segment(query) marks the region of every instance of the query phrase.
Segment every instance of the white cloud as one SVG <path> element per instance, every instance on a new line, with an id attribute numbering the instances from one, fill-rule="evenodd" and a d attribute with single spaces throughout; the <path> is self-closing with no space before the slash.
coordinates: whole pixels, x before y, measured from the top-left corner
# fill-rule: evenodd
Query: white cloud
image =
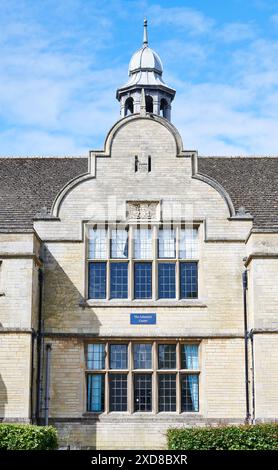
<path id="1" fill-rule="evenodd" d="M 275 115 L 271 116 L 264 112 L 263 104 L 259 110 L 252 110 L 253 91 L 247 88 L 241 89 L 235 86 L 229 86 L 209 83 L 211 84 L 193 85 L 185 84 L 185 92 L 180 95 L 174 106 L 173 119 L 175 124 L 183 136 L 185 148 L 193 148 L 198 150 L 200 154 L 219 155 L 266 154 L 278 154 L 277 137 L 278 110 Z"/>
<path id="2" fill-rule="evenodd" d="M 165 8 L 159 5 L 155 5 L 148 8 L 148 13 L 151 18 L 152 25 L 163 25 L 165 26 L 170 25 L 185 31 L 190 34 L 200 34 L 207 33 L 211 29 L 214 24 L 213 19 L 209 18 L 200 12 L 194 9 L 186 7 L 171 7 Z"/>
<path id="3" fill-rule="evenodd" d="M 118 17 L 127 22 L 131 11 L 139 15 L 147 4 L 151 27 L 162 33 L 162 39 L 156 43 L 166 65 L 165 81 L 177 89 L 177 94 L 173 106 L 173 121 L 183 135 L 185 148 L 197 148 L 201 154 L 277 154 L 278 90 L 278 67 L 277 62 L 278 42 L 266 39 L 254 23 L 237 22 L 222 24 L 198 11 L 187 7 L 149 5 L 145 2 L 132 2 L 128 4 L 119 0 L 104 2 L 102 10 L 99 2 L 85 2 L 78 0 L 68 0 L 66 9 L 63 2 L 48 0 L 52 15 L 44 24 L 39 14 L 41 5 L 45 6 L 45 2 L 11 1 L 7 3 L 0 2 L 0 120 L 2 127 L 0 134 L 0 154 L 47 155 L 87 154 L 89 148 L 102 148 L 106 133 L 119 116 L 119 106 L 115 98 L 116 88 L 126 81 L 127 63 L 122 63 L 126 45 L 130 46 L 129 38 L 119 39 L 125 45 L 118 49 L 113 43 L 113 29 Z M 25 5 L 34 5 L 34 11 Z M 81 16 L 85 22 L 77 21 Z"/>
<path id="4" fill-rule="evenodd" d="M 231 43 L 238 42 L 255 38 L 255 28 L 253 24 L 245 23 L 236 22 L 232 23 L 225 24 L 221 29 L 220 27 L 216 32 L 218 39 L 222 40 L 227 43 Z"/>
<path id="5" fill-rule="evenodd" d="M 48 132 L 44 132 L 39 130 L 28 130 L 18 129 L 10 129 L 0 133 L 1 149 L 1 156 L 42 156 L 46 155 L 61 156 L 88 156 L 88 147 L 81 144 L 79 145 L 75 138 L 68 135 L 58 134 L 52 134 Z"/>

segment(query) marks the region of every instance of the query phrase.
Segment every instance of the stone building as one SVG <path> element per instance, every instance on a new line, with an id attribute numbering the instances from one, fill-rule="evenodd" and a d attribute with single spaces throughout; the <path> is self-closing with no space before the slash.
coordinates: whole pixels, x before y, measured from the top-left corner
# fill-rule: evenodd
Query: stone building
<path id="1" fill-rule="evenodd" d="M 161 58 L 149 47 L 145 23 L 143 46 L 131 58 L 128 83 L 117 90 L 122 116 L 108 133 L 103 150 L 89 151 L 89 158 L 0 158 L 0 419 L 5 421 L 50 423 L 58 427 L 61 446 L 107 449 L 152 449 L 165 447 L 165 432 L 171 426 L 214 425 L 223 423 L 268 422 L 278 418 L 278 346 L 277 342 L 278 266 L 278 158 L 250 157 L 199 157 L 196 150 L 184 150 L 180 135 L 171 122 L 171 106 L 176 92 L 163 82 Z"/>

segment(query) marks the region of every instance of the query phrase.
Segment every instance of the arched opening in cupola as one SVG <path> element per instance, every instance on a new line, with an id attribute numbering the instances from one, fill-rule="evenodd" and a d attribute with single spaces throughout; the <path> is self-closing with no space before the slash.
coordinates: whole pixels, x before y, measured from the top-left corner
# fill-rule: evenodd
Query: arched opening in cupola
<path id="1" fill-rule="evenodd" d="M 131 114 L 133 114 L 134 110 L 134 103 L 133 98 L 129 97 L 125 102 L 125 116 L 127 116 Z"/>
<path id="2" fill-rule="evenodd" d="M 153 99 L 150 95 L 146 95 L 146 112 L 149 113 L 153 113 Z"/>
<path id="3" fill-rule="evenodd" d="M 160 104 L 160 116 L 164 117 L 165 119 L 167 115 L 167 106 L 168 104 L 166 99 L 164 98 L 162 98 Z"/>

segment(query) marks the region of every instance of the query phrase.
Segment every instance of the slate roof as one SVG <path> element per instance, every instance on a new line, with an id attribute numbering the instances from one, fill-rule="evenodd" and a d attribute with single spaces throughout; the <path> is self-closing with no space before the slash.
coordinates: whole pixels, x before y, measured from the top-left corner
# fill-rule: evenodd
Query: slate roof
<path id="1" fill-rule="evenodd" d="M 213 178 L 221 184 L 230 196 L 236 210 L 242 206 L 253 215 L 254 219 L 253 224 L 254 228 L 276 228 L 278 231 L 278 158 L 262 157 L 201 157 L 199 159 L 198 172 Z"/>
<path id="2" fill-rule="evenodd" d="M 76 177 L 87 172 L 88 164 L 87 158 L 58 158 L 47 157 L 43 158 L 0 158 L 0 231 L 32 231 L 34 217 L 45 205 L 49 211 L 56 196 L 66 183 Z M 254 227 L 262 229 L 278 229 L 278 158 L 228 157 L 199 157 L 199 173 L 212 177 L 221 184 L 229 194 L 236 210 L 242 206 L 254 216 Z"/>
<path id="3" fill-rule="evenodd" d="M 66 183 L 79 175 L 87 172 L 88 168 L 88 158 L 48 158 L 0 158 L 0 231 L 32 231 L 33 221 L 33 217 L 45 206 L 49 211 L 56 196 Z"/>

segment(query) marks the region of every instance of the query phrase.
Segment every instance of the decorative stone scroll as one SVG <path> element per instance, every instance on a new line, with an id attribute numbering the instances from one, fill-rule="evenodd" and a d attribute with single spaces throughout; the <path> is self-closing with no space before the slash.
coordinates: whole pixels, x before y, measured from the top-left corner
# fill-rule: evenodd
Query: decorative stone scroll
<path id="1" fill-rule="evenodd" d="M 159 202 L 157 201 L 130 201 L 128 202 L 127 203 L 127 219 L 132 220 L 159 220 Z"/>

